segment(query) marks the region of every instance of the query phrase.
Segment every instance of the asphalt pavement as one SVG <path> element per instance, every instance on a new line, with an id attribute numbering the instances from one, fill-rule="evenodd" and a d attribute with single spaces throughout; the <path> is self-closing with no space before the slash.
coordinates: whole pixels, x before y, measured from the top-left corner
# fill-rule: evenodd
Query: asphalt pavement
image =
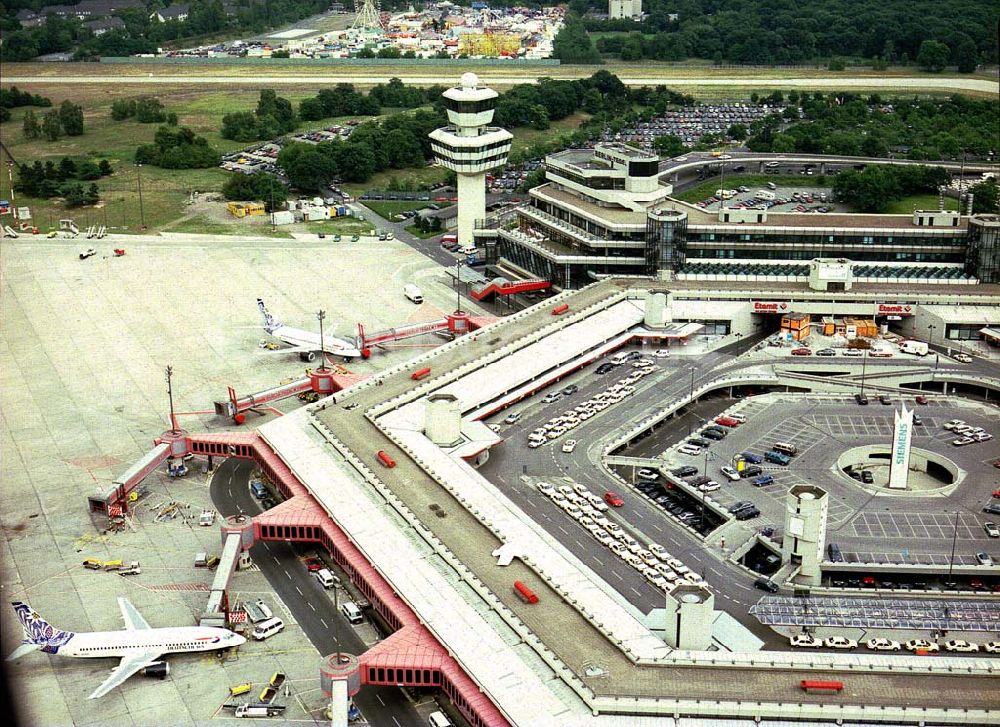
<path id="1" fill-rule="evenodd" d="M 282 541 L 259 541 L 250 550 L 253 560 L 309 640 L 321 656 L 341 650 L 358 656 L 369 648 L 351 624 L 335 609 L 330 596 L 309 573 L 291 545 Z M 249 490 L 249 478 L 255 466 L 251 460 L 225 459 L 217 468 L 211 484 L 211 499 L 222 516 L 242 514 L 256 515 L 261 512 L 260 506 Z M 423 720 L 405 694 L 399 689 L 380 686 L 364 686 L 354 698 L 354 702 L 370 725 L 408 727 L 422 724 Z"/>

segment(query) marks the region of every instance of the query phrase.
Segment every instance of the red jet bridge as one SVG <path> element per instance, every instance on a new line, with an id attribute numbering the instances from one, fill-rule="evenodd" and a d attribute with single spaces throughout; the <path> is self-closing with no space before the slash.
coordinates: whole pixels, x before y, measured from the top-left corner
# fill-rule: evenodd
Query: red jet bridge
<path id="1" fill-rule="evenodd" d="M 513 281 L 498 277 L 492 280 L 487 285 L 474 287 L 468 292 L 475 301 L 480 301 L 494 294 L 506 296 L 522 293 L 547 289 L 551 287 L 550 281 L 542 279 L 533 279 Z"/>
<path id="2" fill-rule="evenodd" d="M 363 324 L 358 324 L 357 348 L 361 351 L 364 358 L 369 358 L 373 347 L 387 348 L 395 342 L 432 333 L 445 332 L 455 337 L 483 327 L 498 319 L 494 317 L 477 317 L 461 311 L 456 311 L 442 319 L 402 326 L 371 333 L 366 332 Z"/>

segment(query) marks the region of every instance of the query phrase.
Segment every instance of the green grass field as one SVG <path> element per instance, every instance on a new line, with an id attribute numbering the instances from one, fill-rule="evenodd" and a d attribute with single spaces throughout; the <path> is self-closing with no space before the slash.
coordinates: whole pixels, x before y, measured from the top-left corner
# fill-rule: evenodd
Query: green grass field
<path id="1" fill-rule="evenodd" d="M 937 195 L 933 194 L 920 194 L 910 196 L 891 203 L 885 211 L 889 214 L 910 214 L 916 210 L 935 210 L 939 208 L 939 199 Z M 944 202 L 946 210 L 958 210 L 958 201 L 950 197 L 945 197 Z"/>

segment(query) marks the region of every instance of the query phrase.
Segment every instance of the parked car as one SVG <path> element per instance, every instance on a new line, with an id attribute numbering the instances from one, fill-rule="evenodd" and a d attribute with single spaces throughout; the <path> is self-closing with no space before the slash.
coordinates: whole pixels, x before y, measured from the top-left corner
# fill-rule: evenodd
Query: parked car
<path id="1" fill-rule="evenodd" d="M 866 395 L 857 392 L 854 396 L 856 403 L 863 406 L 868 405 L 869 401 Z"/>
<path id="2" fill-rule="evenodd" d="M 824 645 L 829 648 L 842 649 L 853 649 L 857 647 L 857 641 L 843 636 L 831 636 L 824 639 Z"/>
<path id="3" fill-rule="evenodd" d="M 605 374 L 613 370 L 616 367 L 612 364 L 608 363 L 604 363 L 595 368 L 595 373 L 601 375 Z"/>
<path id="4" fill-rule="evenodd" d="M 698 468 L 690 465 L 685 466 L 679 467 L 672 470 L 671 469 L 671 473 L 678 477 L 686 477 L 698 474 Z"/>
<path id="5" fill-rule="evenodd" d="M 720 471 L 729 479 L 733 481 L 737 481 L 741 478 L 740 473 L 736 471 L 736 469 L 728 465 L 724 465 L 720 467 Z"/>
<path id="6" fill-rule="evenodd" d="M 984 524 L 984 529 L 987 535 L 992 538 L 1000 538 L 1000 528 L 994 522 L 988 522 Z"/>
<path id="7" fill-rule="evenodd" d="M 944 643 L 945 649 L 950 652 L 955 652 L 974 653 L 979 651 L 979 647 L 977 644 L 963 640 L 950 640 Z"/>
<path id="8" fill-rule="evenodd" d="M 914 651 L 922 650 L 931 653 L 939 651 L 939 648 L 937 644 L 923 639 L 911 639 L 904 643 L 905 650 Z"/>
<path id="9" fill-rule="evenodd" d="M 754 587 L 761 590 L 771 593 L 777 593 L 779 590 L 779 586 L 772 580 L 766 577 L 760 577 L 754 581 Z"/>
<path id="10" fill-rule="evenodd" d="M 799 347 L 801 348 L 796 348 L 791 351 L 791 355 L 796 356 L 811 356 L 812 354 L 811 349 L 803 347 Z"/>
<path id="11" fill-rule="evenodd" d="M 885 638 L 872 638 L 866 642 L 866 647 L 871 650 L 882 651 L 898 651 L 900 648 L 900 642 Z"/>
<path id="12" fill-rule="evenodd" d="M 984 552 L 977 552 L 976 555 L 977 564 L 987 566 L 992 566 L 993 562 L 992 558 L 988 553 Z"/>
<path id="13" fill-rule="evenodd" d="M 802 633 L 791 636 L 789 639 L 791 646 L 797 647 L 818 648 L 822 647 L 824 644 L 823 640 L 819 639 L 808 633 Z"/>

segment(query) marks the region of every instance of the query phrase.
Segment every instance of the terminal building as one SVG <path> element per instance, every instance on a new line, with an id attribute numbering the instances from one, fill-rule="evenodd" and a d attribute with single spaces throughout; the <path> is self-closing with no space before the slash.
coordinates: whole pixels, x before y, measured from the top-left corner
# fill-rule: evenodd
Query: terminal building
<path id="1" fill-rule="evenodd" d="M 530 190 L 530 203 L 496 224 L 495 245 L 484 235 L 488 262 L 519 276 L 549 279 L 555 288 L 575 289 L 608 276 L 643 275 L 665 280 L 807 282 L 810 276 L 810 261 L 819 258 L 847 260 L 854 282 L 975 284 L 1000 282 L 1000 215 L 969 215 L 954 211 L 916 211 L 911 215 L 771 213 L 764 209 L 725 208 L 712 213 L 671 197 L 672 187 L 657 169 L 657 156 L 624 144 L 609 142 L 590 149 L 562 151 L 545 157 L 546 183 Z"/>

